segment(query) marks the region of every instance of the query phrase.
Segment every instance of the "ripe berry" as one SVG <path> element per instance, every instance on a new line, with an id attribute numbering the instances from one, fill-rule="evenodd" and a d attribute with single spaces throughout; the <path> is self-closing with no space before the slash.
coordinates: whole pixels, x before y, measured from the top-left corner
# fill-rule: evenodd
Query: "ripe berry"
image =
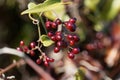
<path id="1" fill-rule="evenodd" d="M 62 43 L 63 45 L 62 41 L 58 41 L 57 43 L 57 47 L 62 47 Z"/>
<path id="2" fill-rule="evenodd" d="M 30 45 L 31 48 L 35 48 L 36 45 L 35 42 L 31 42 Z"/>
<path id="3" fill-rule="evenodd" d="M 50 32 L 49 31 L 47 35 L 49 36 L 47 37 L 51 37 L 55 34 L 51 31 Z"/>
<path id="4" fill-rule="evenodd" d="M 60 31 L 56 31 L 55 35 L 61 35 L 63 33 Z"/>
<path id="5" fill-rule="evenodd" d="M 78 42 L 80 40 L 78 36 L 74 35 L 73 37 L 75 42 Z"/>
<path id="6" fill-rule="evenodd" d="M 54 21 L 58 24 L 58 25 L 62 23 L 60 19 L 59 18 Z"/>
<path id="7" fill-rule="evenodd" d="M 66 26 L 69 31 L 74 32 L 76 29 L 76 25 L 69 22 L 69 24 L 68 22 Z"/>
<path id="8" fill-rule="evenodd" d="M 23 51 L 22 48 L 19 47 L 15 48 L 19 51 Z"/>
<path id="9" fill-rule="evenodd" d="M 38 58 L 36 61 L 37 64 L 40 64 L 41 62 L 40 58 L 39 60 Z"/>
<path id="10" fill-rule="evenodd" d="M 46 57 L 46 61 L 48 61 L 49 63 L 50 59 L 49 57 L 48 57 Z"/>
<path id="11" fill-rule="evenodd" d="M 52 28 L 56 29 L 57 28 L 57 24 L 54 22 L 52 22 L 51 26 L 52 24 Z"/>
<path id="12" fill-rule="evenodd" d="M 74 46 L 75 45 L 75 41 L 74 40 L 70 40 L 69 43 L 70 46 Z"/>
<path id="13" fill-rule="evenodd" d="M 74 55 L 71 51 L 69 54 L 68 52 L 68 57 L 71 59 L 75 58 L 74 57 Z"/>
<path id="14" fill-rule="evenodd" d="M 24 52 L 28 52 L 29 48 L 26 46 L 24 46 L 23 50 L 24 48 Z"/>
<path id="15" fill-rule="evenodd" d="M 25 46 L 24 41 L 20 41 L 20 46 L 24 46 L 24 44 Z"/>
<path id="16" fill-rule="evenodd" d="M 69 22 L 74 24 L 76 22 L 76 18 L 73 18 L 69 19 Z"/>
<path id="17" fill-rule="evenodd" d="M 72 53 L 77 54 L 81 51 L 80 50 L 79 48 L 73 48 L 72 51 Z"/>
<path id="18" fill-rule="evenodd" d="M 86 49 L 90 50 L 94 50 L 96 48 L 94 44 L 87 44 L 86 47 Z"/>
<path id="19" fill-rule="evenodd" d="M 68 40 L 73 40 L 73 36 L 70 34 L 68 34 L 67 37 Z"/>
<path id="20" fill-rule="evenodd" d="M 56 38 L 56 36 L 54 35 L 50 37 L 52 39 L 50 40 L 57 41 Z"/>
<path id="21" fill-rule="evenodd" d="M 45 28 L 49 30 L 51 27 L 51 22 L 50 21 L 46 21 L 45 26 L 47 27 Z"/>
<path id="22" fill-rule="evenodd" d="M 44 64 L 47 68 L 49 65 L 50 64 L 46 61 L 44 61 Z"/>
<path id="23" fill-rule="evenodd" d="M 54 62 L 54 59 L 52 58 L 49 59 L 50 62 Z"/>
<path id="24" fill-rule="evenodd" d="M 61 41 L 62 39 L 62 35 L 56 35 L 55 38 L 56 36 L 56 40 Z"/>
<path id="25" fill-rule="evenodd" d="M 54 50 L 55 54 L 56 53 L 60 51 L 60 48 L 59 47 L 55 47 Z"/>
<path id="26" fill-rule="evenodd" d="M 30 50 L 30 55 L 33 56 L 35 55 L 35 52 L 32 50 Z"/>

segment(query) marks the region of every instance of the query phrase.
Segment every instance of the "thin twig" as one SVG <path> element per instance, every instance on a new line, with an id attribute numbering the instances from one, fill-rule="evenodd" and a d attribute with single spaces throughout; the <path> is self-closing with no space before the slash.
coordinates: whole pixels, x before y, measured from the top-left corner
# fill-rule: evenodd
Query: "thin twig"
<path id="1" fill-rule="evenodd" d="M 39 75 L 40 76 L 45 80 L 49 80 L 47 79 L 52 80 L 56 80 L 53 78 L 45 71 L 33 61 L 22 52 L 18 51 L 15 49 L 10 48 L 6 47 L 2 48 L 0 50 L 0 55 L 3 54 L 10 54 L 18 56 L 23 58 L 24 61 L 36 71 Z M 15 65 L 16 67 L 19 62 L 22 62 L 20 61 L 22 60 L 18 61 L 18 63 L 15 63 L 12 64 L 4 69 L 3 69 L 1 73 L 3 73 L 15 67 Z"/>

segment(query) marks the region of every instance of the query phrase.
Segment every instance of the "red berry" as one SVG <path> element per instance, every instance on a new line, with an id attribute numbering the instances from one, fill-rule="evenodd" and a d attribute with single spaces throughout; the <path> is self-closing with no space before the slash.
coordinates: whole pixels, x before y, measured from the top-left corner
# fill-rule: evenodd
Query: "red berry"
<path id="1" fill-rule="evenodd" d="M 79 48 L 73 48 L 72 51 L 72 53 L 77 54 L 81 51 L 80 50 Z"/>
<path id="2" fill-rule="evenodd" d="M 30 55 L 33 56 L 35 55 L 35 52 L 32 50 L 30 50 Z"/>
<path id="3" fill-rule="evenodd" d="M 48 57 L 46 57 L 46 61 L 48 61 L 49 63 L 50 59 L 49 57 Z"/>
<path id="4" fill-rule="evenodd" d="M 49 65 L 50 64 L 46 61 L 44 61 L 44 64 L 47 68 Z"/>
<path id="5" fill-rule="evenodd" d="M 70 34 L 68 34 L 67 37 L 68 40 L 73 40 L 73 36 Z"/>
<path id="6" fill-rule="evenodd" d="M 97 47 L 93 44 L 87 44 L 86 47 L 86 49 L 91 50 L 93 50 Z"/>
<path id="7" fill-rule="evenodd" d="M 55 34 L 51 31 L 50 32 L 49 31 L 47 35 L 49 36 L 47 37 L 51 37 Z"/>
<path id="8" fill-rule="evenodd" d="M 59 18 L 54 21 L 58 24 L 58 25 L 62 23 L 60 19 Z"/>
<path id="9" fill-rule="evenodd" d="M 24 46 L 24 44 L 25 46 L 24 41 L 20 41 L 20 46 Z"/>
<path id="10" fill-rule="evenodd" d="M 57 43 L 57 47 L 62 47 L 63 44 L 62 41 L 58 41 Z"/>
<path id="11" fill-rule="evenodd" d="M 54 59 L 52 58 L 49 59 L 50 62 L 54 62 Z"/>
<path id="12" fill-rule="evenodd" d="M 74 32 L 76 29 L 76 25 L 69 22 L 69 24 L 68 22 L 66 26 L 69 31 Z"/>
<path id="13" fill-rule="evenodd" d="M 55 35 L 61 35 L 63 33 L 60 31 L 56 31 Z"/>
<path id="14" fill-rule="evenodd" d="M 36 45 L 35 42 L 31 42 L 30 45 L 31 48 L 35 48 Z"/>
<path id="15" fill-rule="evenodd" d="M 19 47 L 15 48 L 19 51 L 23 51 L 22 48 Z"/>
<path id="16" fill-rule="evenodd" d="M 74 40 L 70 40 L 69 43 L 70 46 L 74 46 L 75 45 L 75 41 Z"/>
<path id="17" fill-rule="evenodd" d="M 69 20 L 70 23 L 75 23 L 76 22 L 76 18 L 72 18 L 70 19 Z"/>
<path id="18" fill-rule="evenodd" d="M 75 42 L 78 42 L 80 40 L 78 36 L 74 35 L 73 37 Z"/>
<path id="19" fill-rule="evenodd" d="M 62 35 L 56 35 L 55 38 L 56 36 L 56 40 L 61 41 L 62 39 Z"/>
<path id="20" fill-rule="evenodd" d="M 56 29 L 57 28 L 57 24 L 54 22 L 52 22 L 52 28 Z"/>
<path id="21" fill-rule="evenodd" d="M 56 53 L 60 51 L 60 48 L 59 47 L 55 47 L 54 50 L 55 54 Z"/>
<path id="22" fill-rule="evenodd" d="M 57 41 L 56 38 L 56 36 L 54 35 L 50 37 L 52 39 L 50 40 Z"/>
<path id="23" fill-rule="evenodd" d="M 24 52 L 28 52 L 29 48 L 26 46 L 24 46 L 23 50 L 24 48 Z"/>
<path id="24" fill-rule="evenodd" d="M 68 52 L 68 57 L 71 59 L 75 58 L 74 57 L 74 55 L 71 51 L 69 54 Z"/>
<path id="25" fill-rule="evenodd" d="M 39 60 L 38 58 L 36 61 L 37 64 L 40 64 L 41 62 L 40 58 Z"/>
<path id="26" fill-rule="evenodd" d="M 48 21 L 45 23 L 46 29 L 48 29 L 48 31 L 51 27 L 51 23 L 52 22 Z"/>

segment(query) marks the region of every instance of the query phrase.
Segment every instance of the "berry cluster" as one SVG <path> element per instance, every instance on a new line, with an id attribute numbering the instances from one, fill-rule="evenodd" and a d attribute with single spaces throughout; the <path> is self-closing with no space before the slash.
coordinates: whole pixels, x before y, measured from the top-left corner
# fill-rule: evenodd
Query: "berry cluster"
<path id="1" fill-rule="evenodd" d="M 93 42 L 86 45 L 86 49 L 91 51 L 92 50 L 101 49 L 105 46 L 102 44 L 103 33 L 102 32 L 98 32 L 98 34 L 97 32 L 95 36 L 96 38 Z"/>
<path id="2" fill-rule="evenodd" d="M 44 62 L 44 65 L 47 66 L 49 65 L 49 62 L 54 62 L 54 59 L 52 58 L 47 57 L 45 53 L 44 53 L 40 50 L 39 49 L 41 48 L 37 45 L 36 44 L 35 42 L 31 42 L 29 46 L 26 46 L 24 42 L 25 41 L 20 41 L 20 47 L 17 47 L 17 50 L 20 51 L 21 51 L 30 55 L 31 56 L 36 56 L 35 51 L 36 50 L 41 51 L 40 52 L 41 54 L 37 60 L 36 58 L 36 63 L 38 64 L 42 64 L 40 63 Z"/>
<path id="3" fill-rule="evenodd" d="M 25 45 L 24 41 L 20 41 L 20 47 L 17 47 L 17 50 L 30 54 L 32 56 L 36 55 L 35 54 L 34 49 L 36 47 L 36 43 L 35 42 L 31 42 L 29 47 Z"/>
<path id="4" fill-rule="evenodd" d="M 72 47 L 76 45 L 74 44 L 80 41 L 78 40 L 80 40 L 78 36 L 72 33 L 73 32 L 76 30 L 76 24 L 75 26 L 76 19 L 75 18 L 71 18 L 70 20 L 69 18 L 69 21 L 62 22 L 60 19 L 56 19 L 54 22 L 48 21 L 45 23 L 46 29 L 48 30 L 48 34 L 47 34 L 49 38 L 55 42 L 54 52 L 57 53 L 62 49 L 64 48 L 68 48 L 68 57 L 72 59 L 74 58 L 74 54 L 78 54 L 80 51 L 80 49 L 75 47 L 75 48 Z M 59 27 L 61 27 L 60 31 L 59 28 Z M 66 31 L 64 31 L 65 28 Z"/>

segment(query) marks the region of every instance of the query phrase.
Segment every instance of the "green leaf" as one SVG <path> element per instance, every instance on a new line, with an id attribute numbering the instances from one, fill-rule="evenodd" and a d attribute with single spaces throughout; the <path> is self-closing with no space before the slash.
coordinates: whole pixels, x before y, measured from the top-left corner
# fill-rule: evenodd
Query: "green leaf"
<path id="1" fill-rule="evenodd" d="M 21 13 L 22 15 L 25 14 L 32 13 L 36 13 L 48 11 L 53 10 L 59 8 L 61 8 L 60 5 L 67 4 L 71 3 L 70 2 L 66 2 L 64 3 L 60 1 L 62 0 L 47 0 L 43 3 L 41 3 L 37 5 L 32 8 L 29 9 L 29 8 Z"/>
<path id="2" fill-rule="evenodd" d="M 108 16 L 107 14 L 109 20 L 113 19 L 119 12 L 120 8 L 120 0 L 113 0 L 110 11 L 108 12 Z"/>
<path id="3" fill-rule="evenodd" d="M 31 2 L 28 4 L 28 9 L 31 9 L 35 7 L 37 5 L 35 3 Z"/>
<path id="4" fill-rule="evenodd" d="M 40 38 L 40 40 L 43 45 L 43 46 L 47 47 L 53 44 L 54 42 L 46 35 L 42 35 Z"/>
<path id="5" fill-rule="evenodd" d="M 56 20 L 54 19 L 59 18 L 63 21 L 70 19 L 69 18 L 67 14 L 66 15 L 65 6 L 64 5 L 60 5 L 61 8 L 57 9 L 55 9 L 52 11 L 51 11 L 44 12 L 44 15 L 48 18 L 52 20 Z"/>

